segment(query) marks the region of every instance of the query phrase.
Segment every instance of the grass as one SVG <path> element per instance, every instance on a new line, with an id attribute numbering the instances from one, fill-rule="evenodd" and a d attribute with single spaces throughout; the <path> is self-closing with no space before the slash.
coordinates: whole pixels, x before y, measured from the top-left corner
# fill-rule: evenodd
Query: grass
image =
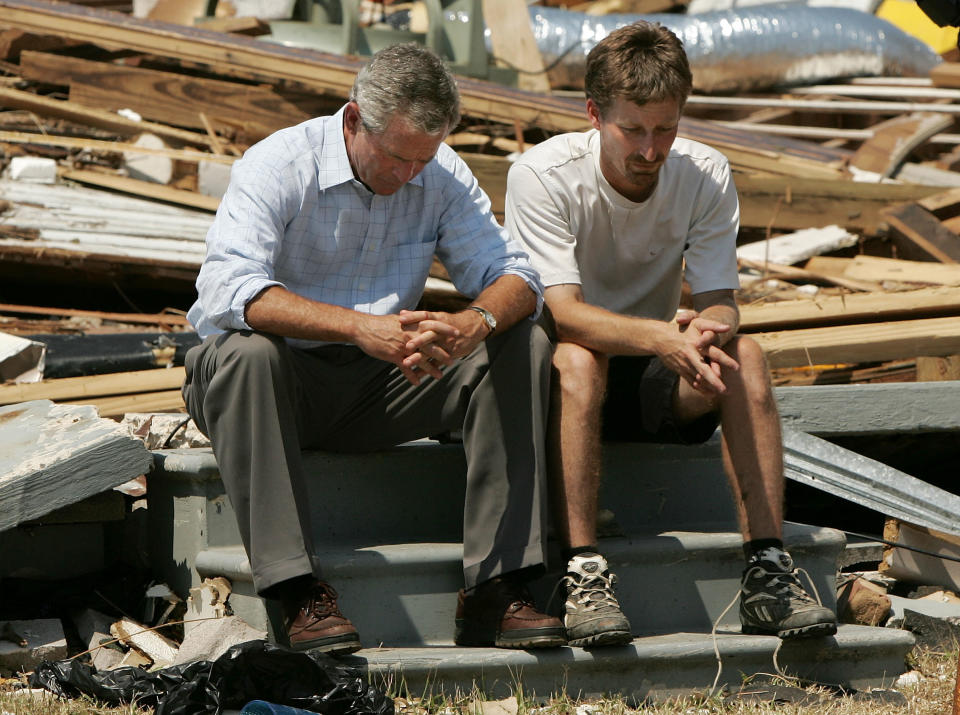
<path id="1" fill-rule="evenodd" d="M 623 698 L 577 700 L 566 696 L 540 697 L 525 692 L 521 683 L 515 687 L 514 700 L 502 701 L 498 714 L 537 715 L 698 715 L 859 715 L 949 715 L 952 711 L 958 656 L 957 651 L 943 652 L 915 649 L 908 659 L 908 666 L 921 675 L 917 683 L 898 688 L 901 697 L 888 703 L 866 694 L 842 695 L 829 689 L 817 686 L 798 688 L 787 682 L 744 684 L 739 697 L 719 695 L 708 698 L 691 696 L 658 702 L 630 703 Z M 14 694 L 22 680 L 0 680 L 0 715 L 75 715 L 86 713 L 109 715 L 151 715 L 152 711 L 131 706 L 105 707 L 87 698 L 61 701 L 51 697 Z M 483 713 L 483 696 L 476 692 L 449 697 L 427 693 L 419 697 L 395 697 L 397 715 L 471 715 Z M 770 701 L 772 691 L 782 696 L 779 701 Z"/>

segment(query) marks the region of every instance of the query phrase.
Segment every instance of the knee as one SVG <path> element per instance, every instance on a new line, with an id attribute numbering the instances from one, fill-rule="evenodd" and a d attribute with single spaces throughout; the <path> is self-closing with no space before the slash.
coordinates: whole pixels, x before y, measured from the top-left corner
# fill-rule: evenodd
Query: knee
<path id="1" fill-rule="evenodd" d="M 760 345 L 750 337 L 742 336 L 737 336 L 728 344 L 727 349 L 729 353 L 739 364 L 740 368 L 736 373 L 736 380 L 742 384 L 747 393 L 758 399 L 772 400 L 772 388 L 767 361 Z"/>
<path id="2" fill-rule="evenodd" d="M 217 351 L 220 358 L 219 362 L 221 366 L 234 368 L 264 364 L 273 365 L 280 363 L 282 353 L 287 349 L 286 343 L 281 337 L 250 331 L 232 331 L 217 337 Z"/>
<path id="3" fill-rule="evenodd" d="M 556 384 L 566 397 L 581 399 L 597 399 L 603 396 L 605 388 L 608 360 L 607 356 L 573 343 L 562 342 L 557 345 L 553 358 L 554 376 Z"/>

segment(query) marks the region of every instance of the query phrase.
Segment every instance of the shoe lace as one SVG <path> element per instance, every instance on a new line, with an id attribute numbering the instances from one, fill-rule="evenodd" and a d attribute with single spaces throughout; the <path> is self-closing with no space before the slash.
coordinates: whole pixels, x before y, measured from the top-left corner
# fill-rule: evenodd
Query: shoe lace
<path id="1" fill-rule="evenodd" d="M 323 582 L 317 582 L 311 588 L 308 600 L 302 605 L 302 611 L 307 614 L 319 619 L 325 618 L 329 616 L 342 616 L 337 604 L 338 592 L 330 585 Z"/>
<path id="2" fill-rule="evenodd" d="M 502 584 L 504 599 L 508 601 L 507 611 L 514 612 L 526 606 L 535 608 L 535 602 L 531 593 L 526 585 L 509 579 L 502 579 Z"/>
<path id="3" fill-rule="evenodd" d="M 757 572 L 761 578 L 765 578 L 764 589 L 785 600 L 807 604 L 815 603 L 822 606 L 822 601 L 816 588 L 815 584 L 807 571 L 798 567 L 786 572 L 769 571 L 759 564 L 753 566 L 745 573 L 743 581 L 746 585 Z M 801 574 L 805 577 L 805 581 L 813 592 L 813 597 L 805 590 L 800 580 Z"/>
<path id="4" fill-rule="evenodd" d="M 612 573 L 607 572 L 588 575 L 584 575 L 569 573 L 563 577 L 562 581 L 567 589 L 568 601 L 572 601 L 577 604 L 578 609 L 585 611 L 594 611 L 608 607 L 619 608 L 619 604 L 614 594 L 617 577 Z"/>

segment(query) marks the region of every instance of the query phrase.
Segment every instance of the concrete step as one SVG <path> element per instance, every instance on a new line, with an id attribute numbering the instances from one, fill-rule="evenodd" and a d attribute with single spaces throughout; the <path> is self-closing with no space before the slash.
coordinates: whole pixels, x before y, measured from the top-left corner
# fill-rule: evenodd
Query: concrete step
<path id="1" fill-rule="evenodd" d="M 380 452 L 364 455 L 311 452 L 303 454 L 310 481 L 314 543 L 376 546 L 384 543 L 461 542 L 465 463 L 461 445 L 422 440 Z M 613 511 L 616 523 L 612 530 L 622 534 L 655 534 L 669 529 L 734 530 L 736 521 L 720 459 L 719 438 L 700 446 L 612 444 L 606 451 L 601 506 Z M 208 448 L 155 451 L 148 492 L 153 557 L 163 564 L 164 577 L 175 591 L 185 592 L 198 581 L 193 563 L 200 550 L 240 544 L 233 510 L 225 494 L 213 453 Z"/>
<path id="2" fill-rule="evenodd" d="M 340 605 L 359 630 L 364 645 L 411 646 L 452 644 L 456 592 L 462 585 L 462 545 L 455 543 L 416 543 L 353 548 L 341 546 L 318 553 L 318 564 L 323 575 L 340 593 Z M 740 535 L 730 532 L 673 532 L 602 540 L 602 547 L 619 578 L 618 596 L 636 635 L 645 636 L 685 631 L 709 632 L 716 621 L 724 628 L 740 628 L 737 607 L 724 611 L 737 594 L 743 562 Z M 235 588 L 230 602 L 235 612 L 256 628 L 271 630 L 270 613 L 254 592 L 249 564 L 241 547 L 218 547 L 199 552 L 194 565 L 200 577 L 226 576 Z M 785 541 L 798 562 L 809 574 L 825 606 L 835 608 L 835 559 L 845 540 L 834 530 L 787 524 Z M 553 591 L 562 574 L 555 570 L 533 586 L 539 604 L 559 613 L 563 599 Z"/>
<path id="3" fill-rule="evenodd" d="M 681 633 L 637 638 L 627 646 L 587 650 L 569 647 L 524 651 L 489 648 L 432 647 L 364 649 L 343 661 L 367 669 L 372 681 L 419 697 L 432 694 L 469 694 L 475 686 L 492 699 L 509 696 L 521 682 L 524 694 L 543 696 L 565 693 L 572 698 L 619 694 L 636 701 L 664 698 L 707 691 L 717 678 L 717 685 L 739 686 L 747 676 L 780 672 L 807 681 L 865 690 L 877 687 L 889 687 L 904 668 L 904 658 L 914 643 L 912 635 L 902 630 L 843 625 L 834 637 L 790 641 L 764 636 L 747 636 L 728 630 L 717 634 Z M 722 666 L 718 679 L 717 649 Z"/>

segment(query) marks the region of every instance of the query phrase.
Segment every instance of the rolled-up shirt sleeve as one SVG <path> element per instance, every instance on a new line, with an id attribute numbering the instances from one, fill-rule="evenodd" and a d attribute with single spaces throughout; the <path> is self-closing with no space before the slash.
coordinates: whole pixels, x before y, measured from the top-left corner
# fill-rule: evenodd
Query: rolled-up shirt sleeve
<path id="1" fill-rule="evenodd" d="M 454 179 L 448 182 L 445 191 L 445 206 L 441 219 L 436 254 L 448 272 L 457 290 L 470 297 L 474 297 L 503 275 L 515 275 L 521 277 L 537 297 L 537 306 L 532 318 L 539 317 L 543 303 L 543 289 L 539 276 L 522 247 L 498 223 L 491 210 L 490 201 L 463 160 L 447 147 L 440 147 L 453 155 L 447 163 Z"/>
<path id="2" fill-rule="evenodd" d="M 230 183 L 207 237 L 207 255 L 197 279 L 198 302 L 202 309 L 202 325 L 196 326 L 201 334 L 226 330 L 250 328 L 245 319 L 246 305 L 267 287 L 284 284 L 275 277 L 274 265 L 280 250 L 291 205 L 299 205 L 298 192 L 294 190 L 296 182 L 278 172 L 259 164 L 256 171 L 250 171 L 248 162 L 241 160 L 234 165 Z"/>

